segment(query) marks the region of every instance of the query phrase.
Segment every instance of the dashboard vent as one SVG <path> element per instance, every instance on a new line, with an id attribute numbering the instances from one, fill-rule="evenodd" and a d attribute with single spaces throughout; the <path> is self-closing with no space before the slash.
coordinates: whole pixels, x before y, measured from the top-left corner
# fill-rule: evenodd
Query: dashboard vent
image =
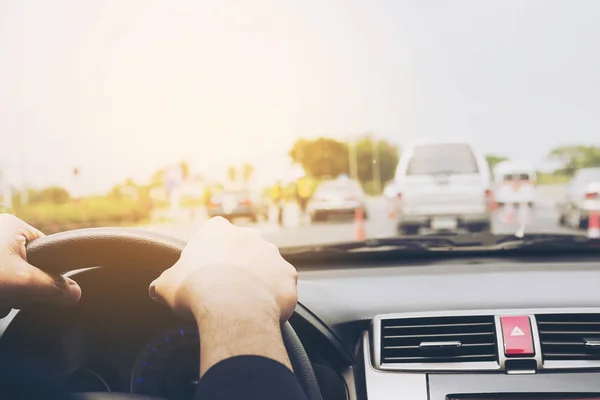
<path id="1" fill-rule="evenodd" d="M 384 319 L 381 323 L 381 362 L 391 364 L 414 363 L 444 363 L 497 361 L 498 353 L 494 316 L 457 316 L 455 317 L 439 317 Z"/>
<path id="2" fill-rule="evenodd" d="M 600 314 L 541 314 L 536 316 L 542 354 L 544 360 L 600 360 Z"/>

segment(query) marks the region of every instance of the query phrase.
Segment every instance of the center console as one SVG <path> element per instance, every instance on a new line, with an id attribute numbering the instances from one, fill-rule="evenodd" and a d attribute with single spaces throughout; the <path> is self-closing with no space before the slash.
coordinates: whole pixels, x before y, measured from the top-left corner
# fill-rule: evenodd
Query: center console
<path id="1" fill-rule="evenodd" d="M 484 310 L 441 313 L 389 314 L 376 316 L 372 321 L 371 329 L 364 332 L 358 350 L 361 361 L 356 376 L 358 399 L 468 400 L 600 400 L 600 309 L 527 309 L 523 310 Z"/>

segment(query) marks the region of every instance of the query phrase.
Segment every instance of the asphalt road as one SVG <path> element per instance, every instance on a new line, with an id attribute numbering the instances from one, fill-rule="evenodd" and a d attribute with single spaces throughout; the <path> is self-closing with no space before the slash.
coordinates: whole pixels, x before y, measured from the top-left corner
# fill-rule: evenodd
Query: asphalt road
<path id="1" fill-rule="evenodd" d="M 275 218 L 271 217 L 271 221 L 263 221 L 253 224 L 248 221 L 235 221 L 236 225 L 256 227 L 266 239 L 282 247 L 350 241 L 357 239 L 357 226 L 352 219 L 336 220 L 324 223 L 311 224 L 307 221 L 299 221 L 297 208 L 293 205 L 289 205 L 286 209 L 284 217 L 284 226 L 280 227 L 274 222 Z M 538 189 L 538 196 L 535 207 L 529 216 L 529 221 L 525 226 L 525 232 L 544 232 L 585 234 L 585 232 L 558 226 L 556 203 L 565 189 L 560 186 L 543 186 Z M 364 224 L 365 238 L 375 238 L 396 236 L 396 229 L 394 220 L 389 218 L 386 200 L 382 197 L 369 199 L 368 206 L 369 219 Z M 145 228 L 187 240 L 205 219 L 201 212 L 197 211 L 192 215 L 185 210 L 177 222 L 147 226 Z M 508 222 L 504 215 L 501 211 L 496 213 L 491 231 L 500 234 L 509 234 L 517 232 L 519 228 L 518 224 Z"/>

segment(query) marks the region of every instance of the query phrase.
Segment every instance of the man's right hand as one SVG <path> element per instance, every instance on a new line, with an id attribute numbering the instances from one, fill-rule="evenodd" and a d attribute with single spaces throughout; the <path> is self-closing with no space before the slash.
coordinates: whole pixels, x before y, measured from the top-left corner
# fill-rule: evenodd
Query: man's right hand
<path id="1" fill-rule="evenodd" d="M 222 218 L 216 217 L 203 224 L 184 249 L 178 262 L 166 271 L 150 285 L 150 295 L 155 299 L 163 301 L 181 316 L 195 318 L 201 334 L 201 375 L 211 366 L 224 359 L 238 355 L 259 355 L 274 359 L 291 368 L 281 337 L 280 324 L 291 316 L 297 303 L 297 272 L 294 267 L 282 258 L 276 246 L 264 240 L 256 230 L 249 228 L 237 228 Z"/>

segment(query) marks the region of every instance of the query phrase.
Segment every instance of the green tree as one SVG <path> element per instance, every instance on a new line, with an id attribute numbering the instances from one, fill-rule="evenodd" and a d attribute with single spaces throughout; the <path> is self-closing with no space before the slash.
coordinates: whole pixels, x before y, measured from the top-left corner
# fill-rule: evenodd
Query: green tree
<path id="1" fill-rule="evenodd" d="M 503 156 L 495 155 L 491 155 L 491 154 L 485 156 L 487 162 L 490 168 L 490 170 L 493 170 L 495 166 L 501 162 L 508 160 L 508 158 Z"/>
<path id="2" fill-rule="evenodd" d="M 71 198 L 69 192 L 65 189 L 61 187 L 55 186 L 51 186 L 41 189 L 42 190 L 29 189 L 28 194 L 29 203 L 32 204 L 51 203 L 58 204 L 62 204 L 70 202 Z"/>
<path id="3" fill-rule="evenodd" d="M 348 174 L 349 170 L 349 149 L 346 143 L 333 139 L 324 137 L 313 140 L 301 139 L 296 142 L 288 154 L 294 162 L 301 165 L 304 170 L 309 176 L 318 178 L 323 177 L 335 177 L 341 174 Z"/>
<path id="4" fill-rule="evenodd" d="M 573 176 L 577 170 L 583 168 L 600 166 L 600 147 L 579 145 L 571 145 L 558 147 L 552 150 L 549 155 L 550 159 L 558 161 L 563 165 L 555 172 L 562 175 Z"/>
<path id="5" fill-rule="evenodd" d="M 164 185 L 165 174 L 165 170 L 161 168 L 154 172 L 150 179 L 151 183 L 153 186 Z"/>
<path id="6" fill-rule="evenodd" d="M 233 166 L 229 166 L 227 171 L 228 177 L 231 182 L 235 182 L 237 178 L 237 172 L 235 167 Z"/>
<path id="7" fill-rule="evenodd" d="M 251 164 L 247 163 L 245 163 L 242 168 L 242 177 L 244 182 L 249 182 L 254 172 L 254 168 Z"/>
<path id="8" fill-rule="evenodd" d="M 377 140 L 369 135 L 365 135 L 356 142 L 356 154 L 358 162 L 358 177 L 362 184 L 373 180 L 378 174 L 374 174 L 375 167 L 379 169 L 379 179 L 382 187 L 384 182 L 390 181 L 394 177 L 397 164 L 399 160 L 399 150 L 397 146 L 385 140 Z"/>
<path id="9" fill-rule="evenodd" d="M 341 174 L 349 174 L 350 149 L 348 143 L 329 138 L 319 138 L 314 140 L 301 139 L 296 142 L 289 154 L 293 162 L 300 164 L 310 178 L 336 177 Z M 399 150 L 397 146 L 385 140 L 378 140 L 369 135 L 365 135 L 353 144 L 357 147 L 355 153 L 357 162 L 358 178 L 362 184 L 372 181 L 377 175 L 373 169 L 378 168 L 379 178 L 382 184 L 392 179 L 399 159 Z"/>
<path id="10" fill-rule="evenodd" d="M 185 161 L 181 161 L 179 165 L 180 166 L 183 179 L 187 179 L 190 173 L 190 169 L 188 163 Z"/>

